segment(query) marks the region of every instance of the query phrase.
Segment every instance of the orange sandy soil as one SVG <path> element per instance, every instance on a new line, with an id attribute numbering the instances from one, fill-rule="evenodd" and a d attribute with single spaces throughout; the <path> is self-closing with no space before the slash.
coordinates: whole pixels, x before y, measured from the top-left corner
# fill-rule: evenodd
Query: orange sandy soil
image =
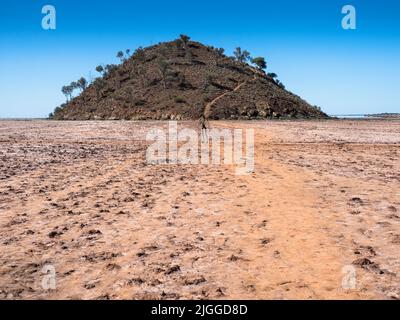
<path id="1" fill-rule="evenodd" d="M 300 121 L 212 122 L 212 127 L 255 128 L 255 172 L 246 176 L 237 176 L 232 165 L 148 165 L 145 160 L 146 143 L 145 135 L 151 127 L 166 127 L 166 122 L 116 122 L 0 121 L 0 299 L 335 299 L 400 299 L 400 121 Z M 54 265 L 57 281 L 55 290 L 44 290 L 41 285 L 43 265 Z M 342 289 L 342 280 L 349 265 L 356 269 L 356 289 Z M 179 122 L 179 128 L 197 126 L 190 122 Z"/>

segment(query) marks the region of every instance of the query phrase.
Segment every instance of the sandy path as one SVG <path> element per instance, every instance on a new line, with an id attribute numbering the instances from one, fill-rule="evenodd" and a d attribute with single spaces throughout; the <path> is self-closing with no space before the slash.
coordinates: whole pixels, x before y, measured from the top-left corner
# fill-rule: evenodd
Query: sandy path
<path id="1" fill-rule="evenodd" d="M 214 104 L 219 100 L 226 96 L 227 95 L 237 91 L 244 85 L 248 82 L 246 80 L 235 87 L 233 90 L 225 92 L 215 98 L 206 105 L 204 109 L 204 114 L 207 120 L 210 115 L 211 109 Z"/>
<path id="2" fill-rule="evenodd" d="M 232 222 L 242 233 L 242 237 L 234 237 L 235 246 L 244 249 L 246 258 L 243 264 L 244 270 L 238 270 L 240 276 L 235 273 L 226 281 L 236 286 L 238 292 L 248 280 L 252 292 L 241 298 L 274 299 L 290 298 L 305 299 L 318 299 L 327 298 L 346 299 L 368 297 L 355 291 L 340 288 L 343 277 L 342 268 L 352 261 L 343 256 L 343 252 L 327 232 L 327 228 L 336 222 L 324 214 L 320 205 L 319 190 L 308 183 L 316 177 L 310 173 L 267 159 L 272 147 L 268 130 L 264 131 L 255 138 L 257 147 L 256 158 L 256 174 L 242 177 L 239 184 L 247 186 L 244 196 L 234 202 L 240 203 L 240 207 L 225 208 L 225 213 L 232 212 Z M 239 185 L 235 185 L 231 194 L 235 195 Z M 266 218 L 255 225 L 255 220 L 261 217 Z M 242 212 L 250 211 L 244 220 Z M 223 127 L 233 127 L 231 124 Z"/>

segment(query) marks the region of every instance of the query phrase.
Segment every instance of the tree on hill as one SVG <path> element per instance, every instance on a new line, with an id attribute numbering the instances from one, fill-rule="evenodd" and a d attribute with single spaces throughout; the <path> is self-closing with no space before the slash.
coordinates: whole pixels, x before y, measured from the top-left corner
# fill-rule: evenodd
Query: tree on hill
<path id="1" fill-rule="evenodd" d="M 69 94 L 68 90 L 69 92 L 68 86 L 64 86 L 61 88 L 61 92 L 65 95 L 66 99 L 67 103 L 68 101 Z"/>
<path id="2" fill-rule="evenodd" d="M 105 78 L 101 78 L 99 77 L 94 80 L 93 84 L 96 90 L 96 96 L 98 100 L 100 97 L 100 93 L 101 89 L 103 89 L 106 85 L 106 80 L 103 79 Z"/>
<path id="3" fill-rule="evenodd" d="M 102 65 L 98 65 L 96 68 L 96 71 L 102 75 L 103 76 L 104 76 L 105 70 L 103 66 Z"/>
<path id="4" fill-rule="evenodd" d="M 144 62 L 145 58 L 146 58 L 145 56 L 144 49 L 142 47 L 138 47 L 135 51 L 133 56 L 140 62 Z"/>
<path id="5" fill-rule="evenodd" d="M 105 67 L 106 75 L 110 75 L 114 73 L 118 68 L 118 66 L 114 64 L 107 64 Z"/>
<path id="6" fill-rule="evenodd" d="M 278 86 L 283 89 L 285 89 L 285 87 L 282 82 L 278 79 L 278 75 L 277 74 L 272 72 L 273 73 L 268 73 L 267 76 L 273 79 Z"/>
<path id="7" fill-rule="evenodd" d="M 124 53 L 122 51 L 118 51 L 117 55 L 115 56 L 121 60 L 121 62 L 124 62 L 125 60 Z"/>
<path id="8" fill-rule="evenodd" d="M 177 56 L 184 56 L 185 54 L 185 50 L 183 42 L 180 38 L 174 41 L 176 52 L 177 52 Z"/>
<path id="9" fill-rule="evenodd" d="M 283 89 L 285 89 L 285 86 L 284 85 L 280 80 L 276 79 L 275 81 L 278 86 Z"/>
<path id="10" fill-rule="evenodd" d="M 190 37 L 186 35 L 182 34 L 180 36 L 180 40 L 182 41 L 182 45 L 183 43 L 185 50 L 188 46 L 188 43 L 190 39 Z"/>
<path id="11" fill-rule="evenodd" d="M 251 62 L 256 65 L 259 70 L 263 70 L 267 68 L 267 64 L 264 57 L 257 57 L 252 59 L 251 58 Z"/>
<path id="12" fill-rule="evenodd" d="M 62 111 L 62 107 L 61 106 L 57 106 L 55 109 L 53 114 L 55 114 L 61 111 Z"/>
<path id="13" fill-rule="evenodd" d="M 81 91 L 84 91 L 86 89 L 87 85 L 87 80 L 83 77 L 81 77 L 77 82 L 76 84 L 77 88 L 81 89 Z"/>
<path id="14" fill-rule="evenodd" d="M 159 59 L 157 62 L 158 68 L 162 78 L 164 90 L 165 90 L 167 86 L 167 82 L 166 80 L 169 67 L 167 62 L 163 59 Z"/>
<path id="15" fill-rule="evenodd" d="M 214 49 L 217 54 L 221 56 L 224 54 L 225 50 L 224 48 L 216 48 Z"/>
<path id="16" fill-rule="evenodd" d="M 179 82 L 179 77 L 177 77 L 177 72 L 171 69 L 171 68 L 167 61 L 161 58 L 159 58 L 157 62 L 158 68 L 159 71 L 162 78 L 163 85 L 164 91 L 167 87 L 168 83 L 169 82 L 173 80 L 178 80 Z M 181 78 L 180 84 L 182 85 L 182 80 Z M 183 80 L 184 84 L 187 80 Z"/>
<path id="17" fill-rule="evenodd" d="M 188 61 L 192 61 L 193 57 L 193 55 L 189 48 L 189 46 L 188 44 L 190 40 L 190 37 L 186 35 L 182 34 L 181 33 L 178 43 L 181 43 L 177 45 L 180 46 L 182 46 L 184 51 L 184 55 L 185 57 Z"/>
<path id="18" fill-rule="evenodd" d="M 64 95 L 65 95 L 67 103 L 68 103 L 69 100 L 71 100 L 72 96 L 73 89 L 71 85 L 67 85 L 69 86 L 63 86 L 61 90 Z"/>
<path id="19" fill-rule="evenodd" d="M 250 59 L 250 54 L 247 50 L 243 50 L 239 47 L 237 47 L 233 53 L 236 60 L 242 63 L 244 63 L 248 60 Z"/>
<path id="20" fill-rule="evenodd" d="M 222 48 L 213 48 L 213 49 L 216 54 L 214 55 L 215 65 L 218 66 L 220 61 L 224 55 L 224 51 L 226 51 Z"/>

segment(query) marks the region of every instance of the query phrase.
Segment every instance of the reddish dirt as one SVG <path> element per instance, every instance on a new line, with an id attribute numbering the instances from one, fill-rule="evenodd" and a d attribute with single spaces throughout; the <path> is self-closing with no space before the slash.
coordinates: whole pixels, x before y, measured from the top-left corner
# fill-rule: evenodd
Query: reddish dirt
<path id="1" fill-rule="evenodd" d="M 0 299 L 302 299 L 400 299 L 400 121 L 299 121 L 211 122 L 213 128 L 255 128 L 255 172 L 249 175 L 237 176 L 232 165 L 148 165 L 144 156 L 148 145 L 144 137 L 151 127 L 166 128 L 167 122 L 117 122 L 0 121 Z M 56 290 L 44 290 L 41 285 L 44 265 L 53 265 L 56 272 Z M 343 267 L 356 270 L 356 288 L 342 289 Z M 179 128 L 198 126 L 192 122 L 179 122 Z"/>

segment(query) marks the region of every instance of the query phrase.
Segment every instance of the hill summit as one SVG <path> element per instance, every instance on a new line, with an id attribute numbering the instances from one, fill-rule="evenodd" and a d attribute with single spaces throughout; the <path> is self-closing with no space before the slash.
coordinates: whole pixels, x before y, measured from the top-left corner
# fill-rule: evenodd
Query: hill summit
<path id="1" fill-rule="evenodd" d="M 274 73 L 265 73 L 266 64 L 264 58 L 251 58 L 248 52 L 237 47 L 233 57 L 226 56 L 223 49 L 216 48 L 193 41 L 183 34 L 179 39 L 144 48 L 138 48 L 131 56 L 129 50 L 117 54 L 122 64 L 101 66 L 95 68 L 101 75 L 90 84 L 83 78 L 62 89 L 68 102 L 56 108 L 50 118 L 61 120 L 94 120 L 109 119 L 144 120 L 148 119 L 161 120 L 180 120 L 197 119 L 202 115 L 209 119 L 251 119 L 274 118 L 324 118 L 328 116 L 317 107 L 312 106 L 296 95 L 286 90 Z M 72 99 L 73 89 L 81 89 L 80 94 Z"/>

